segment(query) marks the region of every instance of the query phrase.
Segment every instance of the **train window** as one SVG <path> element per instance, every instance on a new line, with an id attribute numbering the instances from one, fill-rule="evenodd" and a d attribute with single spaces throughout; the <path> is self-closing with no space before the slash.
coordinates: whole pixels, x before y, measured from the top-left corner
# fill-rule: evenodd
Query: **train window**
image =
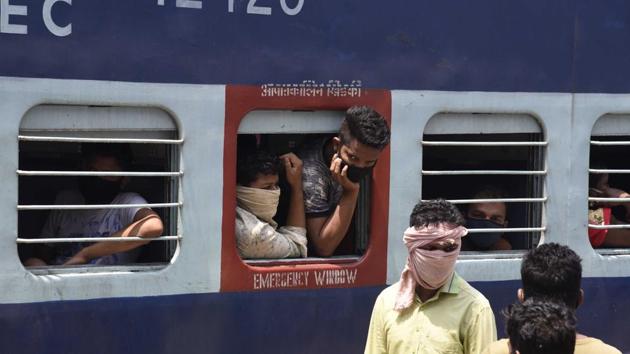
<path id="1" fill-rule="evenodd" d="M 29 110 L 21 121 L 19 137 L 18 204 L 18 251 L 23 264 L 35 274 L 85 271 L 146 270 L 160 269 L 167 265 L 175 253 L 180 239 L 180 179 L 182 175 L 179 162 L 181 140 L 175 123 L 169 114 L 157 108 L 54 105 L 40 105 Z M 77 251 L 95 245 L 99 247 L 91 249 L 95 256 L 79 257 Z M 128 230 L 130 237 L 116 237 L 121 228 Z M 130 223 L 139 222 L 143 224 L 129 229 Z M 162 223 L 153 215 L 150 210 L 157 214 Z"/>
<path id="2" fill-rule="evenodd" d="M 627 157 L 630 152 L 630 114 L 606 114 L 597 120 L 591 133 L 589 178 L 588 237 L 592 246 L 604 254 L 626 253 L 630 245 L 630 193 L 630 166 Z"/>
<path id="3" fill-rule="evenodd" d="M 303 158 L 303 154 L 309 146 L 331 139 L 337 133 L 343 117 L 343 111 L 252 111 L 242 120 L 239 130 L 237 146 L 237 155 L 241 158 L 253 151 L 264 150 L 276 156 L 292 152 Z M 369 178 L 365 178 L 361 181 L 360 193 L 356 210 L 348 233 L 331 258 L 326 258 L 326 262 L 334 261 L 345 262 L 357 260 L 366 251 L 369 239 L 370 211 L 370 196 L 371 182 Z M 279 173 L 281 191 L 278 211 L 274 218 L 280 227 L 287 224 L 287 217 L 290 207 L 290 188 L 283 173 Z M 246 263 L 254 265 L 275 265 L 283 263 L 314 263 L 321 262 L 321 258 L 310 257 L 306 258 L 295 256 L 290 258 L 276 259 L 245 259 Z M 312 250 L 308 244 L 308 255 L 314 254 Z"/>
<path id="4" fill-rule="evenodd" d="M 422 199 L 444 198 L 459 206 L 466 217 L 470 236 L 465 238 L 462 247 L 464 254 L 476 251 L 502 251 L 533 248 L 537 245 L 544 231 L 544 207 L 546 199 L 544 183 L 546 173 L 545 164 L 545 151 L 546 143 L 540 126 L 534 117 L 524 114 L 446 113 L 441 113 L 432 117 L 425 127 L 422 142 L 423 153 L 422 182 Z"/>

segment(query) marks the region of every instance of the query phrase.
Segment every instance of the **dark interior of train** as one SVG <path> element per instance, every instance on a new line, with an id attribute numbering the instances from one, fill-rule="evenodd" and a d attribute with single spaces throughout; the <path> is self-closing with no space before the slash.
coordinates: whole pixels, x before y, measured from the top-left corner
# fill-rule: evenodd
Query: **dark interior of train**
<path id="1" fill-rule="evenodd" d="M 21 142 L 19 146 L 19 168 L 23 170 L 46 171 L 80 171 L 80 143 Z M 54 204 L 56 194 L 62 190 L 76 188 L 79 177 L 69 176 L 19 176 L 18 204 L 23 205 Z M 174 146 L 152 144 L 131 144 L 132 158 L 128 171 L 178 171 Z M 130 177 L 122 191 L 136 192 L 145 198 L 148 203 L 159 203 L 177 201 L 177 179 L 168 177 Z M 49 214 L 48 210 L 23 210 L 18 212 L 18 235 L 22 238 L 37 238 Z M 154 241 L 143 246 L 137 263 L 164 263 L 170 260 L 176 248 L 176 241 Z M 164 235 L 175 235 L 177 231 L 177 208 L 154 208 L 155 212 L 159 214 L 164 224 Z M 22 260 L 32 255 L 37 246 L 21 244 L 19 248 L 19 255 Z"/>
<path id="2" fill-rule="evenodd" d="M 544 149 L 540 147 L 522 146 L 423 146 L 423 170 L 544 170 Z M 485 186 L 494 186 L 504 191 L 507 198 L 524 198 L 543 197 L 544 176 L 509 175 L 424 175 L 422 183 L 422 199 L 440 198 L 449 199 L 472 199 L 475 192 Z M 428 141 L 542 141 L 542 134 L 528 133 L 517 133 L 515 134 L 425 134 L 423 140 Z M 537 227 L 541 225 L 542 203 L 506 203 L 508 228 Z M 505 237 L 515 249 L 528 249 L 537 245 L 540 237 L 540 232 L 519 232 L 515 233 L 506 233 Z M 461 210 L 465 215 L 467 205 L 459 204 Z"/>

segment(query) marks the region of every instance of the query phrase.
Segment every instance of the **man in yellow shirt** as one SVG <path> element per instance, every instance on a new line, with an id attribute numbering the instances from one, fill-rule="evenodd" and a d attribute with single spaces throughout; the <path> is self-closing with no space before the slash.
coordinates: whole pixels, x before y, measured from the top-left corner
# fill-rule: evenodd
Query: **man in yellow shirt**
<path id="1" fill-rule="evenodd" d="M 461 246 L 461 238 L 468 232 L 463 226 L 464 220 L 458 210 L 451 204 L 443 200 L 420 202 L 415 206 L 410 219 L 410 227 L 405 231 L 403 239 L 409 251 L 408 263 L 402 273 L 400 281 L 383 290 L 376 300 L 371 319 L 365 351 L 366 354 L 402 354 L 457 353 L 474 354 L 479 353 L 497 337 L 493 312 L 487 299 L 453 271 Z"/>
<path id="2" fill-rule="evenodd" d="M 582 273 L 581 258 L 569 247 L 553 243 L 548 243 L 531 250 L 524 258 L 521 267 L 522 288 L 517 291 L 518 300 L 522 302 L 529 298 L 551 300 L 564 303 L 570 308 L 575 309 L 583 302 L 584 293 L 580 287 Z M 592 353 L 603 354 L 622 354 L 619 350 L 605 343 L 598 339 L 577 333 L 575 345 L 575 354 L 588 354 Z M 483 354 L 509 354 L 508 339 L 503 339 L 491 344 Z"/>

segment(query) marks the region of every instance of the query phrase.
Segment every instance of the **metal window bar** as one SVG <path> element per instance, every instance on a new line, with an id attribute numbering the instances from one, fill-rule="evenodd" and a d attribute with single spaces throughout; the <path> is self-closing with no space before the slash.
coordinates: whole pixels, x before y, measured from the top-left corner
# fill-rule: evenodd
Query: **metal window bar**
<path id="1" fill-rule="evenodd" d="M 165 214 L 165 220 L 168 220 L 169 229 L 167 232 L 173 234 L 177 234 L 178 230 L 182 230 L 181 219 L 181 213 L 176 210 L 174 211 L 170 208 L 164 210 Z M 178 146 L 174 145 L 168 145 L 166 149 L 168 164 L 173 170 L 180 170 L 180 150 Z M 171 178 L 166 186 L 165 185 L 164 196 L 170 200 L 179 201 L 180 189 L 179 179 Z M 179 242 L 168 242 L 166 248 L 165 246 L 164 255 L 166 260 L 170 260 L 175 255 Z"/>
<path id="2" fill-rule="evenodd" d="M 144 238 L 142 237 L 131 237 L 133 236 L 125 237 L 66 237 L 44 238 L 16 238 L 16 243 L 29 244 L 54 243 L 63 243 L 86 242 L 122 242 L 145 241 L 158 241 L 181 240 L 183 236 L 179 235 L 169 235 L 171 236 L 149 237 Z"/>
<path id="3" fill-rule="evenodd" d="M 547 197 L 540 198 L 501 198 L 479 199 L 454 199 L 446 200 L 452 204 L 465 204 L 486 203 L 498 202 L 511 203 L 526 203 L 530 202 L 537 203 L 543 203 L 547 201 Z M 428 200 L 422 200 L 423 202 Z"/>
<path id="4" fill-rule="evenodd" d="M 599 229 L 603 230 L 610 229 L 630 229 L 630 224 L 622 224 L 608 225 L 604 225 L 588 224 L 588 228 L 595 229 Z"/>
<path id="5" fill-rule="evenodd" d="M 548 170 L 544 170 L 535 171 L 529 170 L 423 170 L 420 172 L 424 175 L 546 175 Z"/>
<path id="6" fill-rule="evenodd" d="M 589 173 L 602 174 L 630 174 L 630 169 L 588 169 Z"/>
<path id="7" fill-rule="evenodd" d="M 601 141 L 591 140 L 590 143 L 591 145 L 600 146 L 625 146 L 630 145 L 630 140 L 624 141 Z"/>
<path id="8" fill-rule="evenodd" d="M 141 177 L 180 177 L 183 175 L 183 171 L 167 172 L 161 172 L 149 171 L 145 172 L 129 171 L 44 171 L 22 170 L 17 170 L 17 174 L 20 176 L 118 176 Z"/>
<path id="9" fill-rule="evenodd" d="M 546 149 L 535 147 L 529 147 L 529 160 L 530 168 L 533 169 L 541 170 L 545 169 L 545 157 Z M 543 210 L 544 204 L 538 203 L 528 203 L 526 208 L 528 225 L 542 225 Z M 527 176 L 527 190 L 529 195 L 547 197 L 544 193 L 544 176 L 539 175 Z M 538 244 L 541 236 L 541 232 L 529 232 L 527 237 L 528 243 L 528 248 L 531 248 Z M 536 139 L 538 135 L 534 134 L 530 136 L 530 140 Z"/>
<path id="10" fill-rule="evenodd" d="M 173 202 L 171 203 L 154 203 L 132 204 L 86 204 L 76 205 L 72 204 L 32 205 L 17 205 L 17 210 L 83 210 L 106 209 L 115 209 L 138 208 L 165 208 L 180 207 L 184 204 L 180 202 Z"/>
<path id="11" fill-rule="evenodd" d="M 454 204 L 465 204 L 489 202 L 522 203 L 527 203 L 526 210 L 526 218 L 529 225 L 540 225 L 542 221 L 542 214 L 543 204 L 547 201 L 547 197 L 544 193 L 543 181 L 548 171 L 544 168 L 545 154 L 544 147 L 548 146 L 548 141 L 533 141 L 540 136 L 532 133 L 529 141 L 433 141 L 421 140 L 421 146 L 483 147 L 528 147 L 531 170 L 422 170 L 422 175 L 431 175 L 435 176 L 446 175 L 523 175 L 527 176 L 527 191 L 536 198 L 464 199 L 448 200 Z M 540 232 L 544 232 L 547 227 L 542 227 L 491 229 L 471 229 L 468 233 L 493 232 L 510 233 L 527 232 L 529 248 L 538 243 Z"/>
<path id="12" fill-rule="evenodd" d="M 90 143 L 129 143 L 152 144 L 173 144 L 178 145 L 183 144 L 184 140 L 182 139 L 145 139 L 123 138 L 91 138 L 69 137 L 47 136 L 38 136 L 18 135 L 18 140 L 21 141 L 47 142 Z"/>
<path id="13" fill-rule="evenodd" d="M 630 202 L 630 198 L 626 197 L 627 198 L 616 198 L 598 197 L 589 197 L 588 200 L 590 202 Z"/>
<path id="14" fill-rule="evenodd" d="M 179 177 L 183 176 L 183 171 L 179 170 L 179 164 L 174 167 L 180 171 L 164 172 L 147 171 L 143 172 L 129 171 L 42 171 L 16 170 L 18 176 L 125 176 L 148 177 L 178 177 L 171 180 L 168 189 L 174 190 L 177 195 L 178 181 Z M 16 244 L 62 243 L 95 242 L 129 242 L 144 241 L 148 242 L 165 241 L 171 245 L 169 249 L 175 249 L 183 235 L 170 235 L 150 238 L 136 237 L 66 237 L 44 238 L 16 238 Z M 18 135 L 18 141 L 43 142 L 88 143 L 121 143 L 154 144 L 166 145 L 173 148 L 184 143 L 184 139 L 142 139 L 120 138 L 89 138 L 46 136 L 38 136 Z M 75 210 L 108 209 L 139 208 L 147 207 L 154 208 L 180 208 L 184 204 L 180 202 L 165 203 L 121 204 L 65 205 L 17 205 L 17 210 Z M 179 161 L 177 156 L 169 151 L 171 167 L 173 160 Z M 179 226 L 171 224 L 171 232 L 175 233 Z M 178 212 L 172 213 L 168 211 L 169 216 L 174 215 L 175 219 L 180 217 Z M 169 200 L 177 200 L 176 197 Z"/>
<path id="15" fill-rule="evenodd" d="M 547 146 L 549 142 L 545 141 L 430 141 L 422 140 L 421 143 L 424 146 L 455 146 L 482 147 L 491 146 L 495 147 L 502 146 L 515 146 L 532 147 Z"/>

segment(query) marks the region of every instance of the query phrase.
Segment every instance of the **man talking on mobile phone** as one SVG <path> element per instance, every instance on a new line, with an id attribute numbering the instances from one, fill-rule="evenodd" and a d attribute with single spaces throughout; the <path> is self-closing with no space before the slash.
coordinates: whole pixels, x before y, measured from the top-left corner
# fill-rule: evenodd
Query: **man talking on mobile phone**
<path id="1" fill-rule="evenodd" d="M 362 178 L 369 176 L 381 153 L 390 142 L 390 130 L 385 120 L 378 112 L 367 106 L 353 106 L 348 109 L 337 136 L 317 139 L 307 142 L 298 154 L 303 161 L 303 185 L 306 219 L 307 236 L 313 253 L 318 256 L 331 256 L 345 236 L 349 229 L 356 206 Z"/>

